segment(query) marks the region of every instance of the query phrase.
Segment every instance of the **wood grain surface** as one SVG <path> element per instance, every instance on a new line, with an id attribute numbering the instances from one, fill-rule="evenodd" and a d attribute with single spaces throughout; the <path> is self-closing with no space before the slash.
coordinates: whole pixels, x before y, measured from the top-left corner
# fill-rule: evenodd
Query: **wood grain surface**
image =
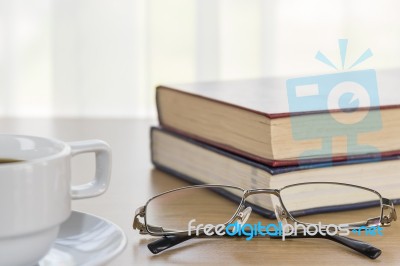
<path id="1" fill-rule="evenodd" d="M 400 265 L 400 221 L 395 222 L 391 227 L 385 228 L 383 237 L 364 236 L 359 238 L 383 250 L 381 257 L 375 260 L 371 260 L 342 246 L 326 240 L 318 239 L 311 240 L 301 239 L 281 241 L 264 238 L 259 238 L 248 241 L 236 238 L 192 240 L 177 246 L 166 252 L 153 256 L 147 249 L 146 244 L 153 240 L 151 236 L 143 236 L 132 230 L 132 222 L 136 208 L 145 204 L 148 198 L 164 191 L 186 185 L 186 183 L 161 172 L 154 170 L 150 162 L 149 145 L 149 127 L 157 122 L 148 120 L 104 119 L 0 119 L 0 133 L 10 133 L 53 137 L 66 141 L 89 139 L 95 138 L 107 141 L 113 147 L 113 163 L 112 180 L 107 193 L 97 198 L 73 201 L 73 209 L 101 216 L 119 225 L 126 233 L 128 240 L 128 244 L 124 252 L 108 265 L 167 265 L 171 264 L 184 265 L 192 264 L 225 265 L 327 265 Z M 84 155 L 73 160 L 73 183 L 78 184 L 90 179 L 93 174 L 93 158 L 89 155 Z"/>

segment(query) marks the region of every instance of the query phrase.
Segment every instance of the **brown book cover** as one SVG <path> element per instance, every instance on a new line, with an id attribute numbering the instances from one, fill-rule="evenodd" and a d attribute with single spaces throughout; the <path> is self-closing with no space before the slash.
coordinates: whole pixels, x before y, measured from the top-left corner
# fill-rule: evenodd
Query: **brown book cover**
<path id="1" fill-rule="evenodd" d="M 330 160 L 336 161 L 375 156 L 387 156 L 399 154 L 400 141 L 395 140 L 400 133 L 400 94 L 397 87 L 400 82 L 400 69 L 382 71 L 364 70 L 296 78 L 271 78 L 214 82 L 203 82 L 171 86 L 165 85 L 157 87 L 156 99 L 160 124 L 165 128 L 254 160 L 273 166 L 295 165 L 301 162 L 312 163 Z M 335 129 L 336 124 L 320 126 L 314 126 L 322 123 L 337 113 L 343 121 L 351 113 L 369 113 L 372 118 L 363 122 L 351 124 L 349 130 Z M 319 137 L 318 132 L 325 131 L 330 132 L 333 149 L 312 156 L 301 157 L 301 151 L 318 148 L 324 136 Z M 346 138 L 347 131 L 352 133 L 361 144 L 368 144 L 377 148 L 377 152 L 367 152 L 360 150 L 354 153 L 346 153 Z M 342 101 L 340 93 L 342 84 L 349 84 L 355 82 L 352 98 L 348 99 L 349 105 L 344 108 L 339 104 L 325 104 L 333 96 L 338 102 Z M 293 82 L 305 90 L 305 95 L 313 97 L 301 103 L 306 97 L 291 94 L 290 87 Z M 291 120 L 295 117 L 306 117 L 303 132 L 297 133 Z M 315 87 L 319 91 L 315 95 L 311 95 Z M 357 102 L 355 106 L 350 105 L 354 102 L 354 95 Z M 365 129 L 367 122 L 371 132 Z"/>

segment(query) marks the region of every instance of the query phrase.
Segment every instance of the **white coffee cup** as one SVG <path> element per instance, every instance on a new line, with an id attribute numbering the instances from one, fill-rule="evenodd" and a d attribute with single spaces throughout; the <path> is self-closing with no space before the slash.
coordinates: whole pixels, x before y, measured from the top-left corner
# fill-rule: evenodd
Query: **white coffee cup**
<path id="1" fill-rule="evenodd" d="M 97 196 L 105 192 L 108 186 L 111 170 L 111 151 L 109 145 L 99 140 L 89 140 L 67 143 L 56 140 L 38 137 L 14 135 L 0 135 L 0 160 L 14 159 L 23 161 L 15 162 L 0 163 L 0 265 L 34 265 L 48 252 L 56 238 L 61 224 L 68 218 L 71 212 L 71 199 L 79 199 Z M 86 184 L 71 187 L 71 158 L 76 154 L 94 152 L 96 159 L 96 170 L 94 179 Z"/>

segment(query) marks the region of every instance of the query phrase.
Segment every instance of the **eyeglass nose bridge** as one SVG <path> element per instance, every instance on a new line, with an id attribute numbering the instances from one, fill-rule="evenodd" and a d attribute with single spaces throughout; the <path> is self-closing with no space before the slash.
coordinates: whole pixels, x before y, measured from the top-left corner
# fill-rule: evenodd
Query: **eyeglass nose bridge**
<path id="1" fill-rule="evenodd" d="M 245 199 L 249 196 L 259 194 L 267 194 L 276 196 L 279 200 L 280 203 L 275 203 L 274 205 L 276 219 L 286 225 L 287 221 L 286 219 L 290 217 L 289 216 L 285 210 L 281 205 L 280 189 L 248 189 L 244 194 L 244 199 Z"/>
<path id="2" fill-rule="evenodd" d="M 270 194 L 274 195 L 278 197 L 280 197 L 279 190 L 277 189 L 250 189 L 245 192 L 244 197 L 251 196 L 249 195 L 262 194 Z"/>

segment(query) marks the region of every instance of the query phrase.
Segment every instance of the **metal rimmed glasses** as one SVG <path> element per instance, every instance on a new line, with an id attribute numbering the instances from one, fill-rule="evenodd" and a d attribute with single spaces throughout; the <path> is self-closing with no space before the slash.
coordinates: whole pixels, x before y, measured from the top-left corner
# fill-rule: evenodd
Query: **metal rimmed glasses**
<path id="1" fill-rule="evenodd" d="M 163 237 L 148 245 L 151 252 L 156 254 L 191 238 L 205 236 L 206 225 L 221 225 L 226 227 L 231 224 L 236 223 L 245 224 L 253 211 L 262 216 L 275 216 L 282 225 L 297 223 L 304 226 L 311 225 L 319 225 L 319 231 L 312 235 L 299 232 L 286 238 L 322 238 L 334 241 L 353 249 L 373 259 L 377 258 L 381 254 L 381 250 L 361 241 L 343 236 L 336 231 L 332 234 L 327 234 L 332 229 L 332 225 L 336 225 L 345 230 L 370 230 L 375 227 L 388 226 L 397 218 L 394 206 L 391 200 L 382 197 L 377 191 L 357 185 L 333 182 L 308 182 L 289 185 L 279 189 L 244 189 L 239 187 L 226 185 L 204 185 L 190 186 L 174 189 L 160 194 L 148 200 L 145 205 L 137 209 L 132 228 L 139 230 L 141 234 L 148 234 Z M 272 238 L 281 238 L 276 235 L 268 235 Z"/>

